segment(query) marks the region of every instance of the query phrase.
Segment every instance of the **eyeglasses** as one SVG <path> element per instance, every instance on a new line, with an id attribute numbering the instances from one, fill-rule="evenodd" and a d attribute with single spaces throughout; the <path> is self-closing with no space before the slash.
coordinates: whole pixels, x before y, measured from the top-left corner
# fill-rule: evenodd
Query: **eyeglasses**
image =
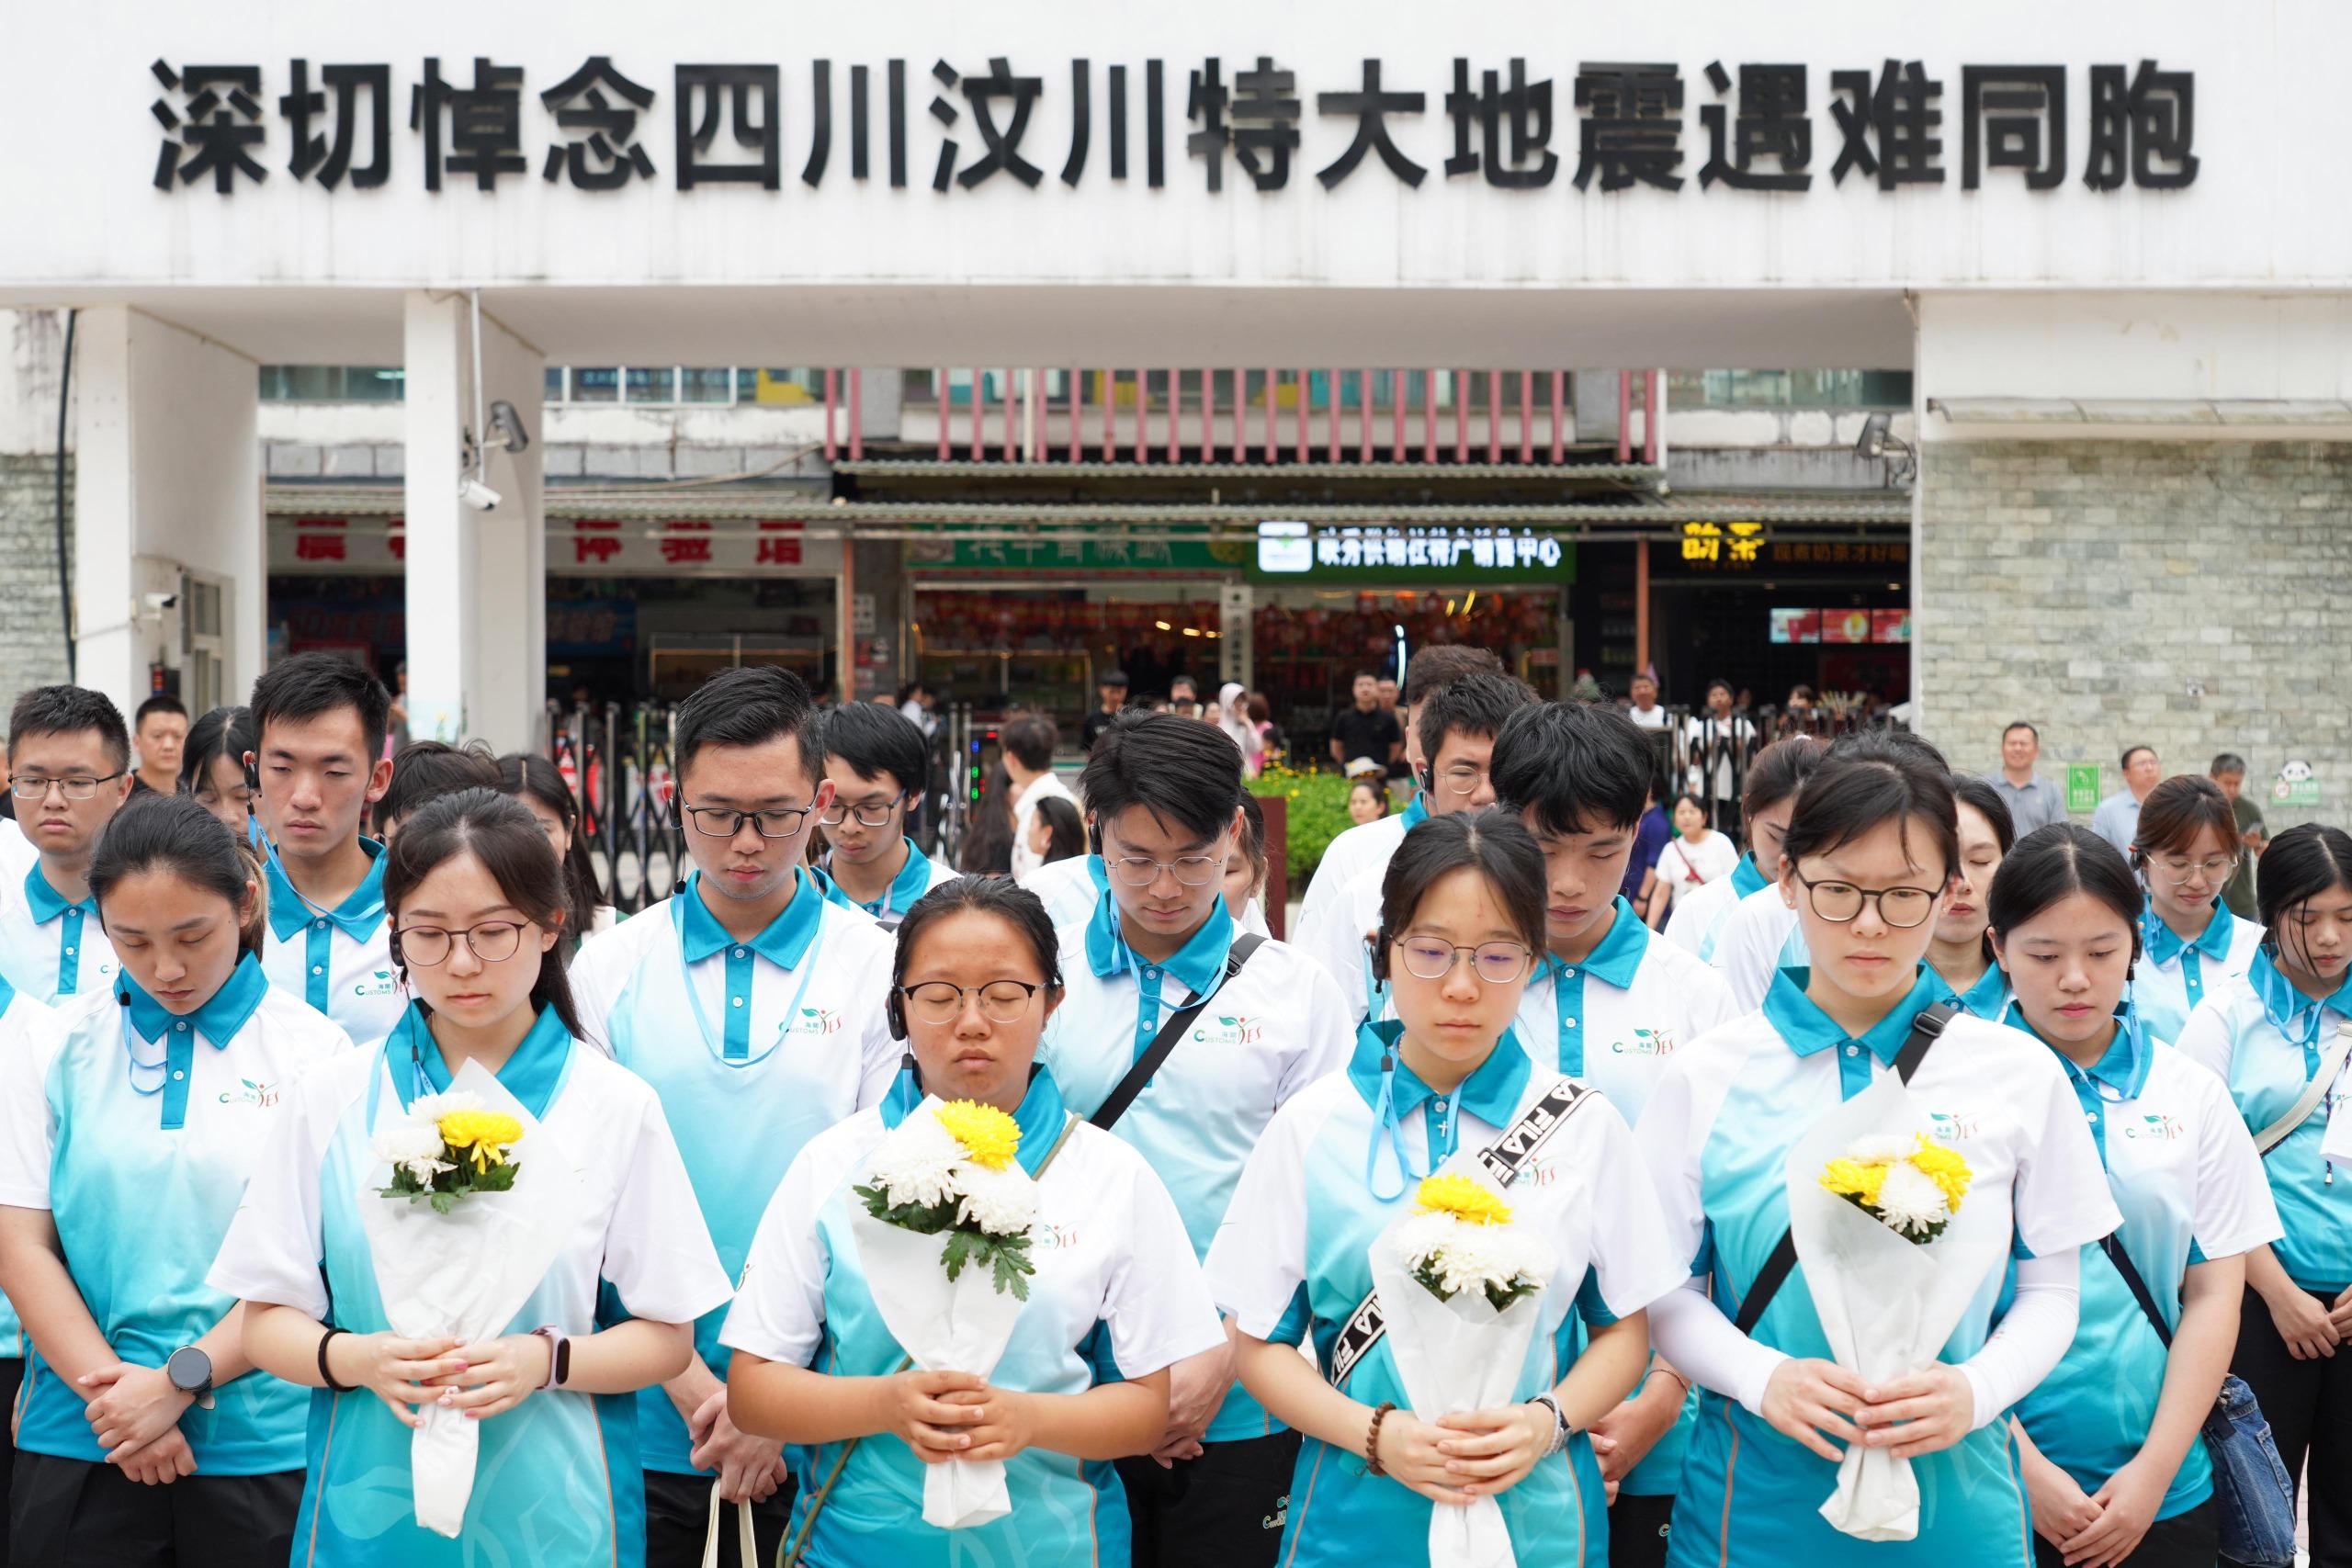
<path id="1" fill-rule="evenodd" d="M 394 934 L 395 953 L 401 961 L 413 966 L 432 967 L 447 961 L 457 941 L 460 936 L 477 959 L 486 964 L 502 962 L 514 956 L 519 948 L 523 924 L 508 921 L 484 922 L 459 931 L 424 925 L 399 929 Z"/>
<path id="2" fill-rule="evenodd" d="M 1453 795 L 1465 797 L 1474 794 L 1487 782 L 1488 775 L 1487 770 L 1472 765 L 1455 765 L 1448 768 L 1443 773 L 1431 775 L 1432 786 L 1441 786 Z"/>
<path id="3" fill-rule="evenodd" d="M 99 785 L 124 777 L 124 771 L 100 776 L 77 775 L 56 778 L 17 776 L 11 779 L 9 787 L 13 795 L 18 800 L 36 801 L 43 799 L 52 786 L 58 788 L 67 801 L 88 801 L 95 797 Z"/>
<path id="4" fill-rule="evenodd" d="M 1866 903 L 1875 903 L 1880 919 L 1891 929 L 1914 929 L 1930 917 L 1938 893 L 1930 889 L 1908 886 L 1867 889 L 1841 880 L 1813 881 L 1797 873 L 1795 877 L 1806 889 L 1811 905 L 1817 917 L 1833 923 L 1848 923 L 1858 918 Z"/>
<path id="5" fill-rule="evenodd" d="M 1182 886 L 1198 887 L 1219 880 L 1224 874 L 1226 860 L 1223 856 L 1196 855 L 1181 857 L 1171 862 L 1163 862 L 1145 857 L 1127 857 L 1107 861 L 1109 870 L 1124 884 L 1132 887 L 1147 887 L 1156 881 L 1160 871 L 1168 870 Z"/>
<path id="6" fill-rule="evenodd" d="M 1391 944 L 1402 953 L 1402 964 L 1407 973 L 1422 980 L 1442 980 L 1451 973 L 1464 953 L 1468 953 L 1475 976 L 1486 985 L 1510 985 L 1525 976 L 1534 958 L 1532 950 L 1522 944 L 1498 941 L 1469 947 L 1451 944 L 1430 938 L 1406 938 Z"/>
<path id="7" fill-rule="evenodd" d="M 994 1022 L 1010 1023 L 1020 1020 L 1028 1010 L 1036 993 L 1046 987 L 1041 984 L 1002 979 L 967 988 L 941 980 L 898 987 L 912 1018 L 928 1024 L 942 1025 L 955 1021 L 963 1013 L 966 996 L 977 995 L 983 1016 Z"/>
<path id="8" fill-rule="evenodd" d="M 745 821 L 752 821 L 760 837 L 770 840 L 788 839 L 799 832 L 814 807 L 777 808 L 751 812 L 718 807 L 684 807 L 682 813 L 700 835 L 730 840 L 739 835 Z"/>
<path id="9" fill-rule="evenodd" d="M 880 803 L 870 802 L 852 807 L 844 805 L 837 797 L 833 807 L 818 815 L 819 823 L 826 827 L 838 827 L 853 816 L 859 825 L 869 828 L 880 828 L 888 825 L 899 808 L 914 792 L 903 791 Z"/>
<path id="10" fill-rule="evenodd" d="M 2161 871 L 2169 882 L 2179 885 L 2201 878 L 2209 883 L 2223 881 L 2234 871 L 2238 861 L 2233 857 L 2210 857 L 2195 862 L 2177 856 L 2165 856 L 2150 863 Z"/>

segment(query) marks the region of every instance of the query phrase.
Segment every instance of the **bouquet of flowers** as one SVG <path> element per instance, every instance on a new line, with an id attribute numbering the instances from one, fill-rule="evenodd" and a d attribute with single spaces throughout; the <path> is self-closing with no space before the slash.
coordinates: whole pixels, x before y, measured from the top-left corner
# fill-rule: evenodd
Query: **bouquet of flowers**
<path id="1" fill-rule="evenodd" d="M 1929 1136 L 1928 1121 L 1899 1077 L 1889 1074 L 1829 1113 L 1795 1144 L 1786 1165 L 1791 1228 L 1815 1311 L 1837 1363 L 1877 1383 L 1917 1373 L 1933 1362 L 1984 1282 L 2006 1258 L 2008 1239 L 2007 1192 L 1970 1197 L 1974 1175 L 1962 1152 Z M 1920 1493 L 1908 1459 L 1857 1445 L 1849 1449 L 1821 1514 L 1834 1528 L 1859 1540 L 1883 1541 L 1917 1539 Z"/>
<path id="2" fill-rule="evenodd" d="M 1036 1185 L 1016 1161 L 1022 1133 L 1012 1117 L 989 1106 L 928 1098 L 880 1143 L 864 1180 L 852 1188 L 864 1205 L 851 1213 L 852 1230 L 883 1323 L 914 1363 L 924 1371 L 959 1371 L 987 1378 L 1004 1353 L 1035 1271 L 1029 1250 L 1038 1211 Z M 959 1460 L 925 1467 L 923 1518 L 936 1529 L 959 1529 L 993 1522 L 1011 1511 L 1003 1462 Z"/>
<path id="3" fill-rule="evenodd" d="M 1496 1408 L 1512 1403 L 1539 1320 L 1541 1297 L 1557 1264 L 1551 1247 L 1468 1160 L 1459 1157 L 1419 1184 L 1411 1208 L 1375 1240 L 1370 1254 L 1372 1277 L 1385 1318 L 1390 1353 L 1415 1417 L 1431 1423 L 1450 1413 Z M 1484 1495 L 1465 1506 L 1433 1507 L 1428 1543 L 1430 1568 L 1511 1568 L 1516 1556 L 1497 1500 Z"/>
<path id="4" fill-rule="evenodd" d="M 450 1092 L 419 1097 L 401 1122 L 379 1129 L 370 1146 L 381 1167 L 368 1172 L 357 1198 L 379 1294 L 391 1331 L 412 1338 L 453 1337 L 468 1345 L 505 1331 L 538 1288 L 576 1217 L 574 1170 L 564 1152 L 492 1075 L 469 1060 L 456 1076 Z M 460 1536 L 474 1482 L 481 1425 L 459 1412 L 428 1403 L 411 1443 L 413 1496 L 418 1525 L 451 1539 Z"/>

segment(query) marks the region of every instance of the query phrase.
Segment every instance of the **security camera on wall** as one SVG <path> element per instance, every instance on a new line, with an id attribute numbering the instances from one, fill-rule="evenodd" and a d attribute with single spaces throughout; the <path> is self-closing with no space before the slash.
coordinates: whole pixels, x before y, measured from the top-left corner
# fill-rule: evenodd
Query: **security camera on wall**
<path id="1" fill-rule="evenodd" d="M 487 512 L 496 509 L 503 499 L 500 493 L 478 479 L 469 477 L 461 481 L 458 494 L 462 502 L 477 511 Z"/>
<path id="2" fill-rule="evenodd" d="M 499 437 L 498 445 L 510 453 L 520 453 L 527 448 L 531 440 L 513 403 L 501 399 L 489 404 L 489 423 Z"/>

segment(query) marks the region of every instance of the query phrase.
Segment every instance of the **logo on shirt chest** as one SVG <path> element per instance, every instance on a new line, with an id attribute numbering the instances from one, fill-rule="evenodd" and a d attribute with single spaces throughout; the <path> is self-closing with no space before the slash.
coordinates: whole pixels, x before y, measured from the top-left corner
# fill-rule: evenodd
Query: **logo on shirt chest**
<path id="1" fill-rule="evenodd" d="M 391 995 L 395 988 L 395 978 L 391 971 L 379 968 L 359 980 L 353 987 L 353 995 L 359 998 Z"/>
<path id="2" fill-rule="evenodd" d="M 268 1082 L 239 1078 L 239 1089 L 219 1093 L 218 1101 L 222 1104 L 251 1104 L 264 1109 L 277 1105 L 281 1097 L 281 1086 Z"/>
<path id="3" fill-rule="evenodd" d="M 1241 1046 L 1259 1043 L 1263 1037 L 1263 1021 L 1242 1015 L 1219 1015 L 1212 1021 L 1204 1021 L 1195 1027 L 1190 1037 L 1194 1043 L 1206 1045 Z"/>
<path id="4" fill-rule="evenodd" d="M 1631 1039 L 1612 1042 L 1609 1049 L 1612 1055 L 1660 1057 L 1672 1054 L 1676 1047 L 1676 1041 L 1670 1029 L 1635 1028 Z"/>
<path id="5" fill-rule="evenodd" d="M 2185 1135 L 2185 1126 L 2178 1119 L 2169 1115 L 2145 1114 L 2125 1123 L 2121 1132 L 2126 1139 L 2167 1142 L 2176 1142 Z"/>
<path id="6" fill-rule="evenodd" d="M 792 1027 L 792 1032 L 821 1036 L 837 1033 L 842 1026 L 842 1017 L 837 1010 L 809 1007 L 802 1007 Z"/>
<path id="7" fill-rule="evenodd" d="M 1975 1117 L 1963 1113 L 1930 1111 L 1931 1135 L 1939 1142 L 1952 1144 L 1968 1141 L 1979 1135 L 1982 1127 Z"/>
<path id="8" fill-rule="evenodd" d="M 1038 1223 L 1031 1232 L 1033 1247 L 1042 1251 L 1074 1250 L 1081 1244 L 1078 1227 L 1069 1224 Z"/>

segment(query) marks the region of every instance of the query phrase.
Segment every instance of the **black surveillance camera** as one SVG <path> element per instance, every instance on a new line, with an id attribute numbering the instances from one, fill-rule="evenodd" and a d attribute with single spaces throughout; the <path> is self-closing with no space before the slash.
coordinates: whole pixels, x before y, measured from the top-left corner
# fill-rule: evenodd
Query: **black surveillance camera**
<path id="1" fill-rule="evenodd" d="M 513 403 L 507 400 L 501 400 L 491 402 L 489 409 L 489 422 L 498 434 L 502 446 L 510 453 L 520 453 L 527 448 L 530 439 Z"/>

